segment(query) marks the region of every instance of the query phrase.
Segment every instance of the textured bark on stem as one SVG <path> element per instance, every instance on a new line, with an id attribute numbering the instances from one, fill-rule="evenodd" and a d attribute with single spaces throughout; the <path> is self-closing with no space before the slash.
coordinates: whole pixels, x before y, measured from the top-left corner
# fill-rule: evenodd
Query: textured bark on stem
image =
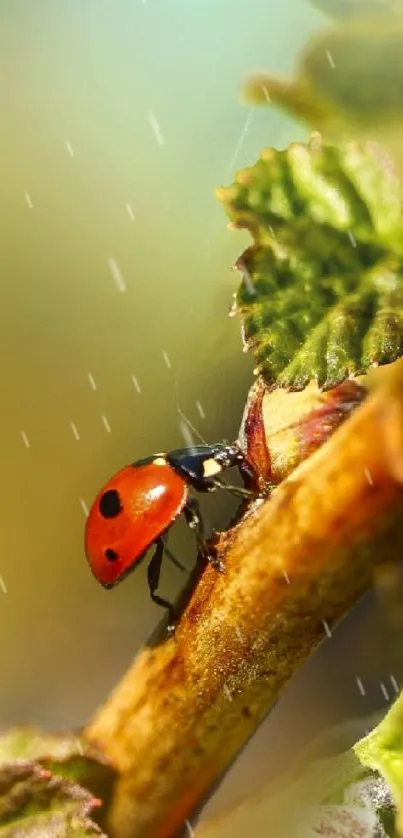
<path id="1" fill-rule="evenodd" d="M 221 537 L 219 552 L 228 569 L 223 577 L 207 566 L 173 636 L 156 648 L 142 651 L 105 705 L 101 708 L 86 730 L 86 739 L 100 747 L 121 774 L 109 816 L 109 833 L 116 838 L 171 838 L 216 781 L 274 703 L 288 680 L 325 636 L 324 619 L 330 627 L 343 617 L 370 585 L 375 564 L 401 558 L 403 546 L 403 488 L 397 460 L 402 457 L 403 391 L 389 386 L 371 397 L 327 442 L 276 489 L 271 498 L 257 508 L 229 534 Z M 393 473 L 388 439 L 393 441 Z"/>

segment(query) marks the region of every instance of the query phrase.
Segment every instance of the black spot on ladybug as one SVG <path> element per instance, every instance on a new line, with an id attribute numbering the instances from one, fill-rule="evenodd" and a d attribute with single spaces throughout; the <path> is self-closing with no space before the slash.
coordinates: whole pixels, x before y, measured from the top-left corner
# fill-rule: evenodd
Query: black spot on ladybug
<path id="1" fill-rule="evenodd" d="M 112 562 L 116 561 L 119 557 L 117 552 L 110 548 L 109 547 L 106 551 L 105 549 L 105 555 L 108 560 Z"/>
<path id="2" fill-rule="evenodd" d="M 102 496 L 99 502 L 99 510 L 103 518 L 113 518 L 120 514 L 123 509 L 118 491 L 114 489 L 112 489 L 105 492 Z"/>

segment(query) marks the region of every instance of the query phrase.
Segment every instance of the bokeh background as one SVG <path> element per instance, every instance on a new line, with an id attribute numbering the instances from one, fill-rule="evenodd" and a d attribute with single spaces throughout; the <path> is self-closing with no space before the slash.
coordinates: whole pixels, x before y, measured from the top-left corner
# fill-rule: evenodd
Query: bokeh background
<path id="1" fill-rule="evenodd" d="M 104 592 L 91 576 L 83 552 L 84 511 L 108 476 L 128 461 L 187 442 L 182 413 L 208 442 L 235 438 L 252 375 L 253 361 L 242 354 L 238 321 L 227 316 L 238 277 L 229 269 L 248 237 L 226 230 L 226 218 L 212 191 L 231 182 L 236 169 L 254 162 L 264 145 L 282 147 L 305 134 L 276 110 L 251 111 L 239 102 L 239 88 L 248 73 L 259 69 L 290 73 L 297 51 L 324 20 L 303 0 L 251 0 L 247 3 L 217 0 L 14 0 L 0 4 L 1 106 L 0 268 L 1 384 L 0 444 L 2 448 L 0 584 L 0 724 L 34 722 L 53 729 L 82 725 L 106 695 L 162 616 L 148 598 L 144 566 L 113 592 Z M 358 717 L 387 705 L 399 680 L 399 660 L 375 594 L 329 639 L 305 668 L 229 774 L 206 811 L 224 809 L 288 765 L 298 749 L 335 723 Z M 192 566 L 193 545 L 180 522 L 172 537 L 173 550 Z M 223 527 L 231 508 L 227 498 L 205 505 L 208 524 Z M 171 597 L 184 582 L 177 569 L 164 568 L 162 591 Z"/>

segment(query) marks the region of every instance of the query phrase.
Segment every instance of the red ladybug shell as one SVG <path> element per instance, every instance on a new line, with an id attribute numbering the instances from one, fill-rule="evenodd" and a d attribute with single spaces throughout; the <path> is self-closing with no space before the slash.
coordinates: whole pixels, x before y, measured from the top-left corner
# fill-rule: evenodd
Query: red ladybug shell
<path id="1" fill-rule="evenodd" d="M 182 511 L 188 498 L 188 490 L 186 482 L 163 460 L 160 465 L 155 462 L 146 465 L 125 467 L 109 480 L 95 500 L 91 508 L 87 521 L 85 535 L 85 551 L 93 574 L 104 587 L 111 587 L 123 578 L 136 564 L 151 545 L 174 521 Z"/>

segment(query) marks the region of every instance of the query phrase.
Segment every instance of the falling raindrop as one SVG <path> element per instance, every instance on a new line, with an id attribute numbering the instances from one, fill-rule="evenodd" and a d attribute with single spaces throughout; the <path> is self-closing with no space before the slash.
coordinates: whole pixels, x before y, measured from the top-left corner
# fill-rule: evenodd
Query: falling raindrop
<path id="1" fill-rule="evenodd" d="M 88 517 L 89 511 L 86 503 L 83 498 L 80 498 L 80 504 L 86 517 Z"/>
<path id="2" fill-rule="evenodd" d="M 200 401 L 197 400 L 196 402 L 196 406 L 200 416 L 203 419 L 205 419 L 205 413 Z"/>
<path id="3" fill-rule="evenodd" d="M 91 373 L 88 373 L 88 377 L 89 383 L 92 389 L 95 391 L 97 390 L 97 386 L 95 381 L 94 378 Z"/>
<path id="4" fill-rule="evenodd" d="M 131 376 L 133 384 L 135 388 L 138 393 L 141 393 L 141 388 L 137 378 L 135 375 L 133 375 Z"/>
<path id="5" fill-rule="evenodd" d="M 148 119 L 152 130 L 158 145 L 162 146 L 165 145 L 165 139 L 162 133 L 161 128 L 157 119 L 153 113 L 149 111 L 148 115 Z"/>
<path id="6" fill-rule="evenodd" d="M 326 51 L 326 56 L 329 64 L 332 69 L 335 69 L 335 63 L 331 54 L 327 49 Z"/>
<path id="7" fill-rule="evenodd" d="M 104 413 L 101 418 L 102 418 L 102 422 L 107 432 L 110 433 L 111 431 L 111 429 L 107 418 Z"/>
<path id="8" fill-rule="evenodd" d="M 119 292 L 125 292 L 127 289 L 126 284 L 123 278 L 121 271 L 117 262 L 114 257 L 110 257 L 108 260 L 109 267 L 116 286 Z"/>
<path id="9" fill-rule="evenodd" d="M 76 426 L 73 422 L 70 422 L 70 425 L 73 435 L 78 442 L 80 440 L 80 436 Z"/>
<path id="10" fill-rule="evenodd" d="M 30 448 L 30 442 L 28 438 L 26 433 L 22 430 L 20 433 L 23 440 L 24 444 L 27 448 Z"/>
<path id="11" fill-rule="evenodd" d="M 125 205 L 128 215 L 131 221 L 133 221 L 135 220 L 135 216 L 132 208 L 130 204 L 130 203 L 127 202 Z"/>
<path id="12" fill-rule="evenodd" d="M 363 696 L 367 693 L 366 692 L 361 679 L 358 675 L 355 680 L 356 680 L 357 686 L 361 695 Z"/>

